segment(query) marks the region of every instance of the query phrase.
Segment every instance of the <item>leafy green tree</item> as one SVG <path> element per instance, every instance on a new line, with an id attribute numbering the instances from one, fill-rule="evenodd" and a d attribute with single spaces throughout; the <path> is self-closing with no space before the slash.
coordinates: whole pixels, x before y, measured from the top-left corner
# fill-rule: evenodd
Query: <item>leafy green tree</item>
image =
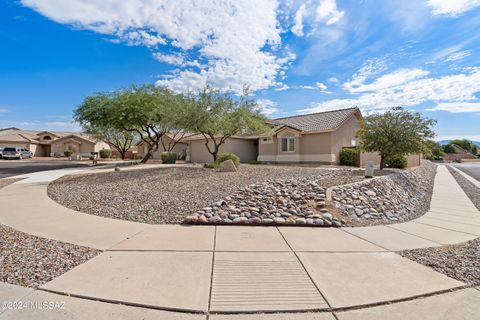
<path id="1" fill-rule="evenodd" d="M 100 92 L 99 94 L 85 98 L 81 106 L 76 109 L 74 116 L 75 120 L 80 123 L 84 131 L 97 139 L 104 141 L 110 145 L 113 148 L 118 151 L 122 159 L 125 159 L 127 151 L 131 148 L 134 138 L 134 134 L 115 127 L 109 120 L 112 117 L 108 113 L 115 110 L 112 106 L 113 100 L 111 96 Z"/>
<path id="2" fill-rule="evenodd" d="M 450 141 L 450 144 L 454 144 L 473 154 L 476 154 L 478 150 L 477 151 L 477 147 L 474 143 L 467 139 L 455 139 Z"/>
<path id="3" fill-rule="evenodd" d="M 423 153 L 423 155 L 426 159 L 433 160 L 439 160 L 443 159 L 444 154 L 443 148 L 439 143 L 432 140 L 428 140 L 425 144 L 425 149 Z"/>
<path id="4" fill-rule="evenodd" d="M 436 120 L 425 118 L 419 113 L 414 113 L 399 107 L 394 107 L 382 114 L 378 113 L 372 114 L 365 117 L 358 132 L 360 140 L 360 145 L 363 150 L 369 152 L 378 152 L 381 158 L 380 169 L 383 169 L 385 165 L 385 159 L 393 156 L 420 153 L 424 151 L 426 142 L 435 136 L 432 127 L 436 124 Z"/>
<path id="5" fill-rule="evenodd" d="M 145 156 L 141 161 L 143 163 L 147 162 L 158 149 L 165 134 L 179 125 L 174 120 L 174 113 L 181 109 L 186 101 L 183 95 L 177 94 L 168 89 L 154 86 L 155 85 L 144 85 L 140 86 L 132 86 L 128 88 L 105 93 L 100 93 L 94 96 L 88 97 L 83 102 L 75 111 L 74 118 L 85 128 L 101 126 L 100 127 L 108 126 L 114 129 L 127 134 L 130 133 L 137 134 L 139 139 L 143 141 L 147 147 L 147 152 Z"/>
<path id="6" fill-rule="evenodd" d="M 446 144 L 448 145 L 444 145 L 443 148 L 444 153 L 447 153 L 452 154 L 457 153 L 455 149 L 452 144 Z"/>
<path id="7" fill-rule="evenodd" d="M 257 103 L 253 100 L 249 98 L 247 89 L 243 95 L 237 99 L 233 99 L 230 95 L 207 87 L 198 94 L 190 97 L 191 104 L 194 112 L 191 112 L 189 118 L 189 127 L 192 132 L 196 132 L 200 134 L 204 137 L 206 147 L 208 151 L 212 156 L 214 162 L 217 161 L 219 149 L 224 142 L 229 138 L 240 133 L 249 134 L 257 134 L 269 132 L 269 129 L 266 125 L 266 119 L 259 111 Z"/>

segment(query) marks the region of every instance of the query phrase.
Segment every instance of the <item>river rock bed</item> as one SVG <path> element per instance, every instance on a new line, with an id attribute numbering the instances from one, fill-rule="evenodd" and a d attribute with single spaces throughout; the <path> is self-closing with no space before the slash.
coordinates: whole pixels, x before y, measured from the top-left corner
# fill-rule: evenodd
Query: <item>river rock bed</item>
<path id="1" fill-rule="evenodd" d="M 421 166 L 411 171 L 400 171 L 396 174 L 379 177 L 357 183 L 335 187 L 331 188 L 331 199 L 338 212 L 343 215 L 349 224 L 358 226 L 397 223 L 414 219 L 422 215 L 427 212 L 430 206 L 430 202 L 433 189 L 433 183 L 437 166 L 426 160 Z"/>
<path id="2" fill-rule="evenodd" d="M 341 227 L 344 222 L 337 218 L 329 208 L 326 202 L 326 191 L 329 186 L 363 180 L 362 176 L 350 174 L 352 170 L 335 168 L 335 169 L 324 170 L 319 174 L 291 179 L 273 179 L 262 183 L 249 185 L 230 195 L 205 207 L 186 217 L 183 223 L 194 224 L 246 224 L 269 225 L 303 225 L 329 227 Z"/>

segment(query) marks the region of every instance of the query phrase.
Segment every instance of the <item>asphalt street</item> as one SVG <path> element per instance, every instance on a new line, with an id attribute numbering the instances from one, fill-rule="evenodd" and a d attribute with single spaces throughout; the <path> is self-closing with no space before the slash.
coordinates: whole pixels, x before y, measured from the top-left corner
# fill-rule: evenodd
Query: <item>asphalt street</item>
<path id="1" fill-rule="evenodd" d="M 473 177 L 477 180 L 480 181 L 480 163 L 462 163 L 460 164 L 456 164 L 455 167 L 459 169 L 465 173 Z"/>
<path id="2" fill-rule="evenodd" d="M 41 171 L 50 170 L 79 167 L 83 167 L 88 166 L 89 162 L 82 163 L 66 161 L 62 161 L 34 160 L 4 160 L 0 159 L 0 178 L 4 178 L 13 176 Z"/>

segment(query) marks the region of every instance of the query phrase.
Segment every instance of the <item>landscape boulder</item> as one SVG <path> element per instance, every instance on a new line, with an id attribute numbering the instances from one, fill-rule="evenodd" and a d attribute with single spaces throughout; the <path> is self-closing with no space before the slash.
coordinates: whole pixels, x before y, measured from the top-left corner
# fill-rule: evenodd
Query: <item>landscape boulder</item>
<path id="1" fill-rule="evenodd" d="M 231 159 L 224 161 L 220 163 L 219 170 L 221 172 L 236 172 L 237 170 L 237 169 L 234 163 Z"/>

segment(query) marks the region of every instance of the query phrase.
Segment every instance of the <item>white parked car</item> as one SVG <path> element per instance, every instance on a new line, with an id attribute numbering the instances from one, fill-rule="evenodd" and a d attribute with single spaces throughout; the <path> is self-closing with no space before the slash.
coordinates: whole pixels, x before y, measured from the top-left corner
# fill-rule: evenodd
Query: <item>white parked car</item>
<path id="1" fill-rule="evenodd" d="M 30 151 L 24 148 L 11 147 L 7 147 L 2 150 L 2 158 L 5 159 L 17 159 L 21 160 L 24 158 L 32 158 L 34 154 Z"/>

